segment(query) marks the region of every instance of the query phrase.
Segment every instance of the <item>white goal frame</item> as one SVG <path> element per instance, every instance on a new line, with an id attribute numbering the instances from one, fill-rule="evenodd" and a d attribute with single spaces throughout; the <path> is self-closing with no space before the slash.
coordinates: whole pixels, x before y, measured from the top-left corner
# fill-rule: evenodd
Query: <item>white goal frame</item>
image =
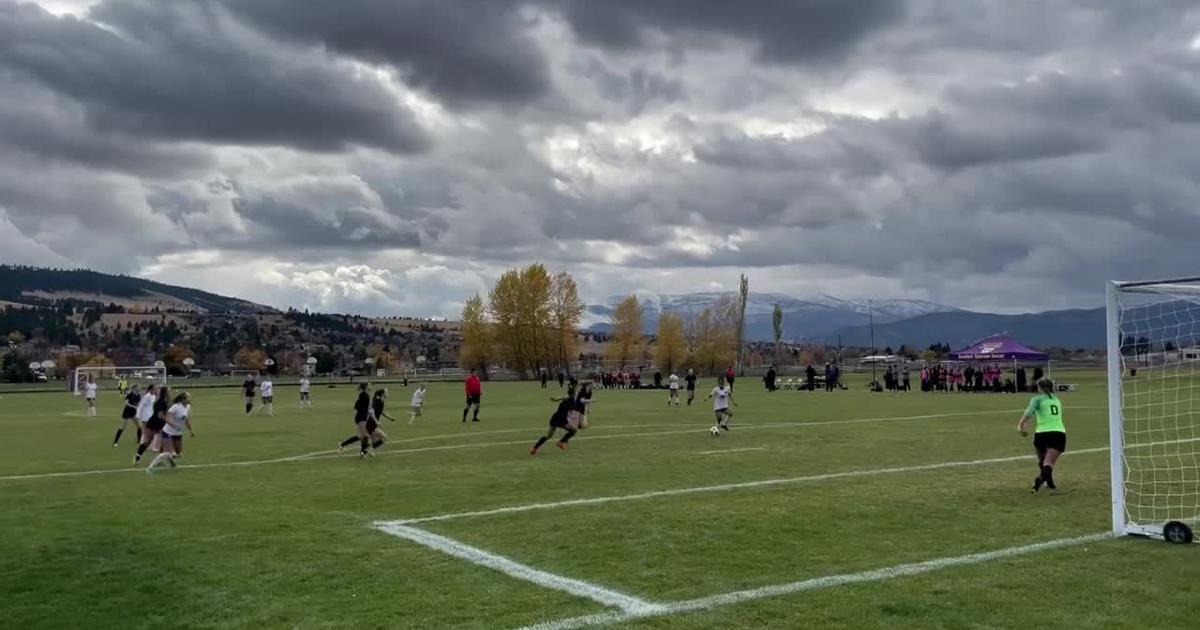
<path id="1" fill-rule="evenodd" d="M 147 381 L 147 377 L 158 386 L 165 386 L 167 382 L 167 370 L 165 366 L 80 366 L 75 369 L 69 382 L 70 391 L 74 395 L 81 395 L 81 388 L 88 374 L 96 375 L 96 383 L 105 378 L 111 378 L 123 375 L 129 375 L 130 384 L 143 384 Z M 134 373 L 141 373 L 141 378 L 134 377 Z"/>
<path id="2" fill-rule="evenodd" d="M 229 375 L 229 379 L 236 381 L 239 376 L 244 378 L 247 375 L 252 375 L 257 381 L 262 375 L 261 370 L 245 369 L 231 369 Z"/>
<path id="3" fill-rule="evenodd" d="M 1126 492 L 1131 473 L 1126 457 L 1127 452 L 1125 436 L 1126 421 L 1123 378 L 1127 368 L 1122 350 L 1122 306 L 1120 298 L 1123 294 L 1167 295 L 1172 292 L 1178 295 L 1194 295 L 1200 298 L 1200 277 L 1133 282 L 1110 281 L 1106 288 L 1106 331 L 1108 410 L 1110 449 L 1111 522 L 1113 534 L 1164 538 L 1164 522 L 1136 522 L 1131 518 Z M 1185 523 L 1195 528 L 1196 523 L 1194 519 Z M 1133 444 L 1132 449 L 1145 445 Z M 1178 441 L 1195 441 L 1191 439 Z"/>

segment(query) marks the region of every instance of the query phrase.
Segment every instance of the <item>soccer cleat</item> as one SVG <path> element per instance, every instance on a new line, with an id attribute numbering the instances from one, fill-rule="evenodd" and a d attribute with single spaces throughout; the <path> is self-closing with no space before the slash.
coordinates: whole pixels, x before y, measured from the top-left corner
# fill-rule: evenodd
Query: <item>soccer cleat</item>
<path id="1" fill-rule="evenodd" d="M 344 446 L 339 444 L 338 448 L 337 449 L 337 453 L 341 454 L 342 453 L 344 452 L 345 448 Z"/>
<path id="2" fill-rule="evenodd" d="M 730 431 L 730 426 L 729 428 L 728 423 L 724 423 L 719 425 L 722 430 L 727 432 Z"/>
<path id="3" fill-rule="evenodd" d="M 568 447 L 567 443 L 561 442 L 557 442 L 556 444 L 559 449 L 565 451 Z"/>
<path id="4" fill-rule="evenodd" d="M 536 456 L 537 452 L 537 448 L 532 448 L 529 450 L 529 454 L 532 456 Z"/>
<path id="5" fill-rule="evenodd" d="M 476 423 L 480 422 L 480 420 L 477 416 L 476 418 L 472 418 L 474 419 L 471 421 Z"/>
<path id="6" fill-rule="evenodd" d="M 1039 476 L 1039 477 L 1035 478 L 1033 485 L 1031 489 L 1031 494 L 1037 494 L 1040 490 L 1043 484 L 1043 479 Z"/>
<path id="7" fill-rule="evenodd" d="M 176 461 L 175 463 L 175 458 L 172 457 L 167 459 L 167 461 L 171 468 L 176 468 L 177 466 Z"/>

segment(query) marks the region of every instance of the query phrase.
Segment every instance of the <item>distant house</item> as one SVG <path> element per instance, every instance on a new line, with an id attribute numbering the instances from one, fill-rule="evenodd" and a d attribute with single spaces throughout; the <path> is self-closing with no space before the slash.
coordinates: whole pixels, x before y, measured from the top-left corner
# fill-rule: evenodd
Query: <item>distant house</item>
<path id="1" fill-rule="evenodd" d="M 1180 359 L 1184 361 L 1200 361 L 1200 346 L 1197 347 L 1185 348 L 1180 351 L 1181 354 Z"/>

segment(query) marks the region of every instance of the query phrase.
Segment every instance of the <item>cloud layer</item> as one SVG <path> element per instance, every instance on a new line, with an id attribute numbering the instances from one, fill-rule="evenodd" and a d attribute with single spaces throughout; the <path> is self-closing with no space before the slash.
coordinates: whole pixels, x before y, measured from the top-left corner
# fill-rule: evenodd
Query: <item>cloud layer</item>
<path id="1" fill-rule="evenodd" d="M 1103 279 L 1195 274 L 1194 245 L 1200 222 L 1200 8 L 1174 0 L 1145 6 L 1085 0 L 1028 3 L 994 0 L 794 1 L 747 5 L 713 1 L 500 0 L 484 3 L 433 1 L 120 0 L 0 2 L 0 231 L 11 246 L 0 258 L 139 273 L 278 305 L 386 314 L 449 315 L 505 268 L 536 260 L 574 272 L 590 299 L 630 291 L 688 292 L 733 285 L 738 272 L 748 272 L 757 291 L 930 299 L 964 307 L 1006 311 L 1098 305 Z"/>

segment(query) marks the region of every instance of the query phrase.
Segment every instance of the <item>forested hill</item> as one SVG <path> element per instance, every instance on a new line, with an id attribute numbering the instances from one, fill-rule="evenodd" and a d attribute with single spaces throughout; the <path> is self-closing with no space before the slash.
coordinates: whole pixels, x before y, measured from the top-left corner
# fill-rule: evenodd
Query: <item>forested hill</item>
<path id="1" fill-rule="evenodd" d="M 145 310 L 245 313 L 272 312 L 276 309 L 243 300 L 219 295 L 199 290 L 160 283 L 129 276 L 106 274 L 84 269 L 66 270 L 7 265 L 0 265 L 0 301 L 33 305 L 45 305 L 64 300 L 117 304 L 129 310 Z"/>

